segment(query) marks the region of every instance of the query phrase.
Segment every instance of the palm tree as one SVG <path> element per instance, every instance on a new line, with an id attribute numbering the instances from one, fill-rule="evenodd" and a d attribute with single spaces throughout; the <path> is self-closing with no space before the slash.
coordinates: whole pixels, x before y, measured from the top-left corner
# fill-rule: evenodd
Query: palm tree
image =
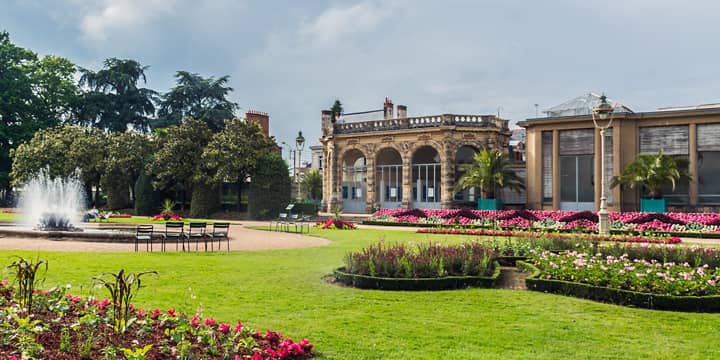
<path id="1" fill-rule="evenodd" d="M 304 192 L 309 199 L 316 200 L 320 199 L 322 196 L 322 179 L 321 175 L 318 170 L 314 170 L 307 173 L 306 174 L 301 184 L 302 191 Z"/>
<path id="2" fill-rule="evenodd" d="M 658 199 L 662 198 L 662 186 L 670 181 L 673 192 L 676 184 L 680 179 L 690 178 L 689 174 L 680 171 L 677 161 L 671 157 L 663 154 L 662 149 L 656 154 L 640 154 L 635 161 L 627 165 L 619 177 L 614 177 L 611 184 L 612 188 L 622 184 L 629 185 L 630 188 L 634 188 L 639 185 L 645 188 L 649 199 Z"/>
<path id="3" fill-rule="evenodd" d="M 482 198 L 491 199 L 495 199 L 495 189 L 498 187 L 505 187 L 509 188 L 513 191 L 519 192 L 525 189 L 524 180 L 518 176 L 511 168 L 511 163 L 508 157 L 499 151 L 494 149 L 489 151 L 485 150 L 476 153 L 473 158 L 473 163 L 461 165 L 460 170 L 465 172 L 459 180 L 455 188 L 456 192 L 472 187 L 477 187 L 480 189 Z"/>

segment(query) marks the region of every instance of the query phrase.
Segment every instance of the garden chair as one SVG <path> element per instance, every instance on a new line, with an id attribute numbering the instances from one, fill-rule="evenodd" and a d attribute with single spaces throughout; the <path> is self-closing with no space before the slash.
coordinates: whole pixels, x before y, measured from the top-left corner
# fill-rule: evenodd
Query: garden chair
<path id="1" fill-rule="evenodd" d="M 295 232 L 298 232 L 298 228 L 300 220 L 299 215 L 300 214 L 292 214 L 289 216 L 289 220 L 287 224 L 287 229 L 288 233 L 290 230 L 290 226 L 294 226 L 295 228 Z"/>
<path id="2" fill-rule="evenodd" d="M 208 238 L 206 233 L 206 229 L 207 225 L 205 222 L 191 222 L 189 225 L 189 230 L 185 237 L 188 241 L 188 249 L 190 246 L 190 242 L 195 240 L 196 246 L 196 252 L 198 249 L 198 243 L 203 240 L 205 244 L 205 251 L 207 251 L 207 246 Z"/>
<path id="3" fill-rule="evenodd" d="M 135 252 L 139 252 L 139 243 L 142 241 L 146 242 L 146 250 L 152 252 L 152 245 L 153 225 L 138 225 L 136 229 L 136 234 L 134 244 Z M 162 248 L 164 252 L 164 241 L 163 243 Z"/>
<path id="4" fill-rule="evenodd" d="M 185 251 L 185 245 L 184 222 L 165 222 L 165 232 L 163 235 L 163 242 L 174 240 L 176 243 L 176 251 L 178 251 L 178 246 L 181 241 L 182 243 L 182 250 Z M 189 249 L 189 243 L 188 245 L 188 251 Z"/>
<path id="5" fill-rule="evenodd" d="M 213 249 L 212 241 L 216 239 L 218 240 L 218 250 L 220 250 L 222 241 L 224 238 L 227 242 L 227 250 L 230 251 L 229 240 L 229 235 L 228 237 L 229 229 L 229 223 L 225 222 L 218 223 L 214 223 L 213 226 L 212 231 L 207 234 L 210 239 L 211 243 L 211 250 Z"/>
<path id="6" fill-rule="evenodd" d="M 280 213 L 277 219 L 273 220 L 270 224 L 271 230 L 276 231 L 278 231 L 287 223 L 288 215 L 287 213 Z"/>

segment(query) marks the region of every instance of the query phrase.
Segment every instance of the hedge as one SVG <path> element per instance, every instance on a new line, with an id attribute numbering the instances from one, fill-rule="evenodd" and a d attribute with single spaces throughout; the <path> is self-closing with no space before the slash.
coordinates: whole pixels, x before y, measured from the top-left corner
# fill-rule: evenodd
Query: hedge
<path id="1" fill-rule="evenodd" d="M 318 211 L 318 206 L 317 204 L 309 203 L 295 203 L 293 207 L 291 212 L 293 213 L 302 215 L 307 216 L 312 216 L 317 215 Z"/>
<path id="2" fill-rule="evenodd" d="M 495 262 L 495 270 L 492 276 L 452 276 L 437 278 L 391 278 L 377 277 L 347 273 L 344 267 L 339 268 L 335 270 L 333 275 L 337 281 L 346 285 L 363 289 L 391 290 L 412 291 L 423 291 L 442 290 L 459 289 L 471 287 L 493 288 L 501 270 L 499 264 Z"/>
<path id="3" fill-rule="evenodd" d="M 533 273 L 526 278 L 526 285 L 529 290 L 558 294 L 621 305 L 651 309 L 696 312 L 720 312 L 720 296 L 679 296 L 650 294 L 620 289 L 616 289 L 560 280 L 540 279 L 541 270 L 528 262 L 518 261 L 518 267 Z"/>

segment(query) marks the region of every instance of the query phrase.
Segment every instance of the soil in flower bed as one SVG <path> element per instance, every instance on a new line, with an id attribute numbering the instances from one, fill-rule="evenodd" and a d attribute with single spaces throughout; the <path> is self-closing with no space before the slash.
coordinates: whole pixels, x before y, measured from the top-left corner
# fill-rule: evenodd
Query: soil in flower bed
<path id="1" fill-rule="evenodd" d="M 172 359 L 181 358 L 204 359 L 308 359 L 313 357 L 313 346 L 306 339 L 296 343 L 276 332 L 268 331 L 264 333 L 246 328 L 239 322 L 235 325 L 220 323 L 212 318 L 202 319 L 198 314 L 190 318 L 182 314 L 177 314 L 173 308 L 164 313 L 156 309 L 149 313 L 139 309 L 132 309 L 132 320 L 124 332 L 116 332 L 112 326 L 112 302 L 108 300 L 84 299 L 72 294 L 65 295 L 63 289 L 55 288 L 49 291 L 37 291 L 30 314 L 16 302 L 14 289 L 3 282 L 0 289 L 0 302 L 3 308 L 0 328 L 0 359 L 18 358 L 57 359 L 124 359 L 122 348 L 132 351 L 149 346 L 144 359 Z"/>

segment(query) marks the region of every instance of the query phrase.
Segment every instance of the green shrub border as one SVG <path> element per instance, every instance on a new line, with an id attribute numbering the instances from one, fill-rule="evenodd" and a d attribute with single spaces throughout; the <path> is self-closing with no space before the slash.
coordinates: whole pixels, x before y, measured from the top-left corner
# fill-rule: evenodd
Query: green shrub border
<path id="1" fill-rule="evenodd" d="M 468 225 L 454 224 L 433 224 L 419 223 L 397 222 L 391 222 L 366 220 L 361 223 L 367 225 L 395 226 L 402 227 L 435 228 L 443 228 L 468 230 L 477 229 L 506 231 L 504 230 L 519 231 L 553 233 L 567 233 L 590 234 L 597 234 L 596 232 L 588 230 L 560 229 L 554 229 L 547 231 L 537 228 L 524 228 L 512 227 Z M 720 233 L 679 232 L 663 232 L 657 231 L 652 234 L 659 236 L 665 236 L 691 238 L 699 238 L 720 239 Z M 626 235 L 630 236 L 639 235 L 648 235 L 643 232 L 635 231 L 609 230 L 612 235 Z"/>
<path id="2" fill-rule="evenodd" d="M 517 261 L 518 267 L 531 273 L 526 279 L 527 290 L 558 294 L 621 305 L 660 310 L 713 313 L 720 312 L 720 296 L 716 295 L 708 296 L 680 296 L 651 294 L 620 289 L 616 289 L 560 280 L 539 279 L 540 270 L 532 264 L 524 261 Z"/>
<path id="3" fill-rule="evenodd" d="M 430 291 L 460 289 L 470 287 L 493 288 L 500 274 L 501 269 L 497 261 L 494 264 L 495 269 L 492 276 L 451 276 L 439 278 L 393 278 L 377 277 L 347 273 L 344 267 L 336 269 L 333 274 L 335 279 L 339 282 L 349 286 L 364 289 L 408 291 Z"/>

